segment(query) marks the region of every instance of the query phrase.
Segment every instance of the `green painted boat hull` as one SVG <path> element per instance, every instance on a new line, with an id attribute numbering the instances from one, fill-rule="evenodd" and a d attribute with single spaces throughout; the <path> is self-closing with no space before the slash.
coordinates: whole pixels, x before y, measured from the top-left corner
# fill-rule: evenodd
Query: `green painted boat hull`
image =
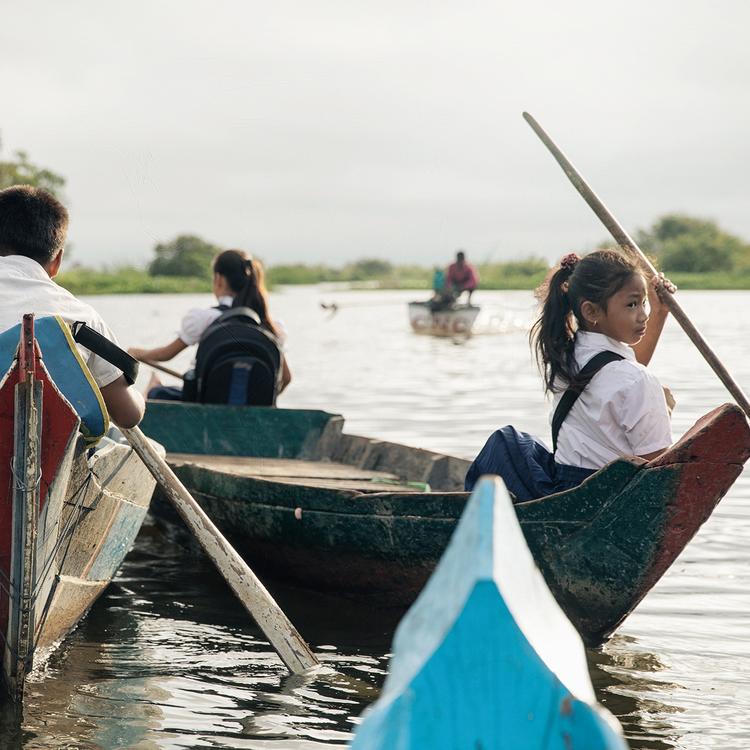
<path id="1" fill-rule="evenodd" d="M 468 461 L 411 447 L 344 434 L 342 417 L 318 411 L 226 407 L 149 401 L 143 431 L 166 446 L 171 467 L 226 536 L 259 574 L 315 589 L 362 597 L 380 605 L 406 606 L 416 597 L 445 549 L 469 496 L 461 490 Z M 750 453 L 750 430 L 739 408 L 726 404 L 700 420 L 671 450 L 650 464 L 636 459 L 615 461 L 572 490 L 515 506 L 526 540 L 555 598 L 588 644 L 601 643 L 616 629 L 676 558 L 738 476 Z M 342 465 L 373 472 L 391 471 L 399 481 L 430 484 L 429 493 L 400 484 L 392 490 L 368 491 L 367 480 L 314 479 L 243 475 L 233 468 L 218 469 L 174 454 L 255 458 L 260 459 L 301 459 L 318 468 Z M 151 508 L 158 517 L 176 521 L 166 501 L 157 494 Z"/>

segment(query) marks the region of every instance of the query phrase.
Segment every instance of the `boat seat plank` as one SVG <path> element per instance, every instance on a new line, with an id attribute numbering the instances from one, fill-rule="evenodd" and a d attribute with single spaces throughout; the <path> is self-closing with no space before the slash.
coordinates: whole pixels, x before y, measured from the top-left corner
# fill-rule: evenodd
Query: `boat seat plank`
<path id="1" fill-rule="evenodd" d="M 349 490 L 361 493 L 420 493 L 425 491 L 421 487 L 403 484 L 396 480 L 385 482 L 376 478 L 370 479 L 334 479 L 285 477 L 274 477 L 272 481 L 278 484 L 285 484 L 312 487 L 318 489 Z M 262 480 L 270 480 L 270 477 L 253 477 Z"/>
<path id="2" fill-rule="evenodd" d="M 240 457 L 174 453 L 168 453 L 167 462 L 174 467 L 189 464 L 212 470 L 235 475 L 262 478 L 273 478 L 282 481 L 289 479 L 307 479 L 364 481 L 379 480 L 399 481 L 397 475 L 387 472 L 364 469 L 347 464 L 323 461 L 309 461 L 297 459 L 273 459 L 261 457 Z"/>

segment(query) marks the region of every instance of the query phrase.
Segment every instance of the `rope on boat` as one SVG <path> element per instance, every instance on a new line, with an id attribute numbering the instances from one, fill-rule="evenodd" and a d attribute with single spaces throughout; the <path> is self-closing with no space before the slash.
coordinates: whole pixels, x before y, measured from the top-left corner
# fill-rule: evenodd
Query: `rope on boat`
<path id="1" fill-rule="evenodd" d="M 17 457 L 13 456 L 10 462 L 10 471 L 14 481 L 14 488 L 21 491 L 21 492 L 28 493 L 37 489 L 41 483 L 42 475 L 41 466 L 38 475 L 33 485 L 29 486 L 21 480 L 16 472 L 15 463 Z"/>
<path id="2" fill-rule="evenodd" d="M 89 485 L 94 476 L 88 471 L 86 477 L 70 498 L 65 501 L 65 505 L 74 505 L 66 524 L 60 531 L 56 542 L 50 554 L 45 561 L 37 581 L 43 581 L 63 545 L 67 542 L 69 548 L 75 528 L 81 520 L 84 511 L 90 509 L 82 503 Z M 49 611 L 59 579 L 59 574 L 54 580 L 35 629 L 34 641 L 29 654 L 24 658 L 28 665 L 31 661 L 31 656 L 36 650 L 40 633 Z M 8 597 L 10 602 L 18 598 L 17 587 L 12 584 L 8 575 L 0 570 L 0 588 Z M 19 607 L 19 612 L 26 614 L 36 605 L 40 586 L 38 584 L 29 596 L 30 605 L 26 607 Z M 0 636 L 0 641 L 9 651 L 14 659 L 19 659 L 19 652 L 9 645 L 7 634 L 3 632 Z M 68 550 L 62 556 L 61 562 L 65 560 Z M 15 479 L 14 466 L 10 467 Z"/>
<path id="3" fill-rule="evenodd" d="M 59 532 L 56 542 L 50 554 L 45 561 L 42 570 L 41 574 L 37 576 L 37 581 L 43 581 L 49 569 L 56 559 L 57 554 L 65 543 L 67 541 L 69 547 L 73 532 L 76 525 L 80 522 L 83 510 L 89 510 L 82 503 L 85 496 L 85 491 L 92 480 L 92 474 L 87 472 L 87 476 L 69 500 L 64 501 L 68 505 L 73 505 L 72 509 L 65 525 Z M 32 592 L 32 596 L 36 598 L 38 591 L 39 586 Z M 67 549 L 60 562 L 63 563 L 67 554 Z"/>

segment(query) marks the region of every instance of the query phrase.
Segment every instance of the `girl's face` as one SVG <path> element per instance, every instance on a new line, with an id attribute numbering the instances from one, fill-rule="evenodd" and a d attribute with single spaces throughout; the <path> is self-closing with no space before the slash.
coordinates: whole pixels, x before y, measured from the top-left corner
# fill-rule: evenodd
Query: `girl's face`
<path id="1" fill-rule="evenodd" d="M 588 327 L 590 331 L 602 333 L 614 339 L 630 345 L 637 344 L 645 334 L 649 315 L 647 286 L 644 277 L 640 274 L 633 274 L 629 281 L 617 292 L 608 299 L 606 310 L 597 305 L 592 306 L 591 318 L 587 318 Z"/>
<path id="2" fill-rule="evenodd" d="M 224 296 L 235 296 L 226 278 L 221 273 L 214 272 L 213 277 L 213 293 L 218 298 Z"/>

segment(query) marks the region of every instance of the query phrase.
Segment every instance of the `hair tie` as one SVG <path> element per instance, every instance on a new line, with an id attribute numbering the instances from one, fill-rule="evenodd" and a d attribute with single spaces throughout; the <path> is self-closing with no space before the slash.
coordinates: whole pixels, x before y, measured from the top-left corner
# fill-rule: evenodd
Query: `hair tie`
<path id="1" fill-rule="evenodd" d="M 572 272 L 576 265 L 581 259 L 579 255 L 573 252 L 566 255 L 561 259 L 560 263 L 560 267 L 569 271 Z"/>
<path id="2" fill-rule="evenodd" d="M 243 269 L 248 272 L 251 276 L 253 272 L 253 262 L 252 258 L 248 258 L 250 259 L 245 259 L 243 262 Z"/>

